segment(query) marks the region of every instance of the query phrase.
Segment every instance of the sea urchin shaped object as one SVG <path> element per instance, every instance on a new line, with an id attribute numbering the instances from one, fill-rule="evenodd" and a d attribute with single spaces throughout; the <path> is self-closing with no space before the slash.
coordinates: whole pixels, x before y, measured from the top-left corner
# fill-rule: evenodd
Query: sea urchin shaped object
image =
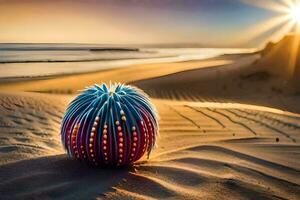
<path id="1" fill-rule="evenodd" d="M 141 158 L 147 151 L 148 157 L 154 146 L 158 130 L 157 114 L 147 95 L 143 91 L 131 86 L 120 84 L 111 84 L 109 89 L 106 84 L 102 84 L 101 86 L 97 85 L 87 88 L 72 101 L 68 107 L 62 122 L 61 131 L 61 136 L 62 142 L 69 155 L 79 160 L 85 161 L 93 165 L 114 165 L 118 166 L 131 164 Z"/>

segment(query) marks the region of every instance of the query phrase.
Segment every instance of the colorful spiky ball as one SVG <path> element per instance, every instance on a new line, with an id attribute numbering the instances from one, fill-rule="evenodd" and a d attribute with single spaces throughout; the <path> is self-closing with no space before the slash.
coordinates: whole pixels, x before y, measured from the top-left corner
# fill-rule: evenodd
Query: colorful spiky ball
<path id="1" fill-rule="evenodd" d="M 118 83 L 119 84 L 110 84 L 110 88 L 105 84 L 92 86 L 86 89 L 80 94 L 69 104 L 62 122 L 61 131 L 61 136 L 62 142 L 69 156 L 93 165 L 106 165 L 119 166 L 131 164 L 141 158 L 147 151 L 148 157 L 154 146 L 158 131 L 158 123 L 155 108 L 151 103 L 147 95 L 141 90 L 131 86 Z"/>

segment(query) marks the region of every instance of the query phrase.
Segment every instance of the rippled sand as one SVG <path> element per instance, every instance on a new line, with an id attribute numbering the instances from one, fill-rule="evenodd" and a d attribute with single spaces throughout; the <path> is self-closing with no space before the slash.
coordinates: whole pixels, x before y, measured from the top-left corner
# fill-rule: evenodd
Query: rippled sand
<path id="1" fill-rule="evenodd" d="M 186 102 L 172 101 L 153 99 L 160 115 L 160 137 L 158 141 L 158 146 L 151 155 L 149 161 L 145 158 L 131 167 L 119 169 L 92 169 L 68 158 L 62 148 L 59 135 L 60 121 L 66 106 L 72 96 L 15 92 L 17 93 L 0 93 L 0 127 L 1 131 L 0 158 L 0 199 L 33 198 L 93 199 L 97 198 L 112 199 L 159 199 L 163 198 L 178 199 L 300 199 L 300 115 L 283 112 L 262 107 L 240 106 L 233 104 L 222 106 L 216 103 Z"/>
<path id="2" fill-rule="evenodd" d="M 248 79 L 240 78 L 243 74 L 252 70 L 252 63 L 258 58 L 254 55 L 238 57 L 225 57 L 213 60 L 173 63 L 142 65 L 95 73 L 52 78 L 48 79 L 2 83 L 0 87 L 0 199 L 154 199 L 300 199 L 300 115 L 293 112 L 300 111 L 298 96 L 286 97 L 270 91 L 270 87 L 278 80 L 272 78 L 268 81 L 261 79 L 261 74 L 255 74 Z M 150 94 L 160 116 L 160 135 L 157 146 L 148 160 L 144 158 L 130 167 L 118 169 L 103 169 L 91 168 L 67 157 L 60 142 L 60 122 L 68 102 L 75 96 L 71 95 L 43 94 L 22 91 L 38 91 L 47 93 L 72 93 L 94 83 L 109 82 L 109 80 L 131 83 L 140 87 Z M 279 110 L 275 108 L 287 109 L 291 112 Z M 267 104 L 269 107 L 258 106 Z"/>

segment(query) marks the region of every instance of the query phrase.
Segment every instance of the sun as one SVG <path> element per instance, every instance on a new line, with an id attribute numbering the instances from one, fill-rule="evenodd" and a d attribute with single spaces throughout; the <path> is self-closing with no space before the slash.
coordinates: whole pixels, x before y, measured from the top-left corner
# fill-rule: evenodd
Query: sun
<path id="1" fill-rule="evenodd" d="M 295 5 L 290 8 L 290 15 L 293 21 L 299 24 L 297 25 L 300 25 L 300 3 L 296 5 Z"/>

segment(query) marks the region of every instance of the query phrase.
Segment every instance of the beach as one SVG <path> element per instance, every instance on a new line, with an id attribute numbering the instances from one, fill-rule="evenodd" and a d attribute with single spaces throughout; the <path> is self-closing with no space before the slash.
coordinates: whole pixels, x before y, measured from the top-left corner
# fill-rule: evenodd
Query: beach
<path id="1" fill-rule="evenodd" d="M 276 77 L 270 77 L 256 70 L 256 63 L 261 55 L 252 53 L 245 55 L 227 55 L 201 60 L 158 63 L 136 64 L 112 69 L 74 74 L 19 79 L 1 82 L 0 87 L 1 131 L 0 158 L 0 199 L 208 199 L 300 199 L 300 134 L 300 120 L 299 95 L 279 93 L 271 88 L 278 81 Z M 150 97 L 158 111 L 160 128 L 157 146 L 148 159 L 144 157 L 134 165 L 123 168 L 92 168 L 69 158 L 63 149 L 60 139 L 60 125 L 62 117 L 68 104 L 81 89 L 94 84 L 109 83 L 110 81 L 131 84 L 143 89 Z"/>
<path id="2" fill-rule="evenodd" d="M 65 0 L 61 1 L 45 0 L 0 0 L 0 200 L 155 200 L 300 200 L 300 0 L 218 0 L 85 0 Z"/>

